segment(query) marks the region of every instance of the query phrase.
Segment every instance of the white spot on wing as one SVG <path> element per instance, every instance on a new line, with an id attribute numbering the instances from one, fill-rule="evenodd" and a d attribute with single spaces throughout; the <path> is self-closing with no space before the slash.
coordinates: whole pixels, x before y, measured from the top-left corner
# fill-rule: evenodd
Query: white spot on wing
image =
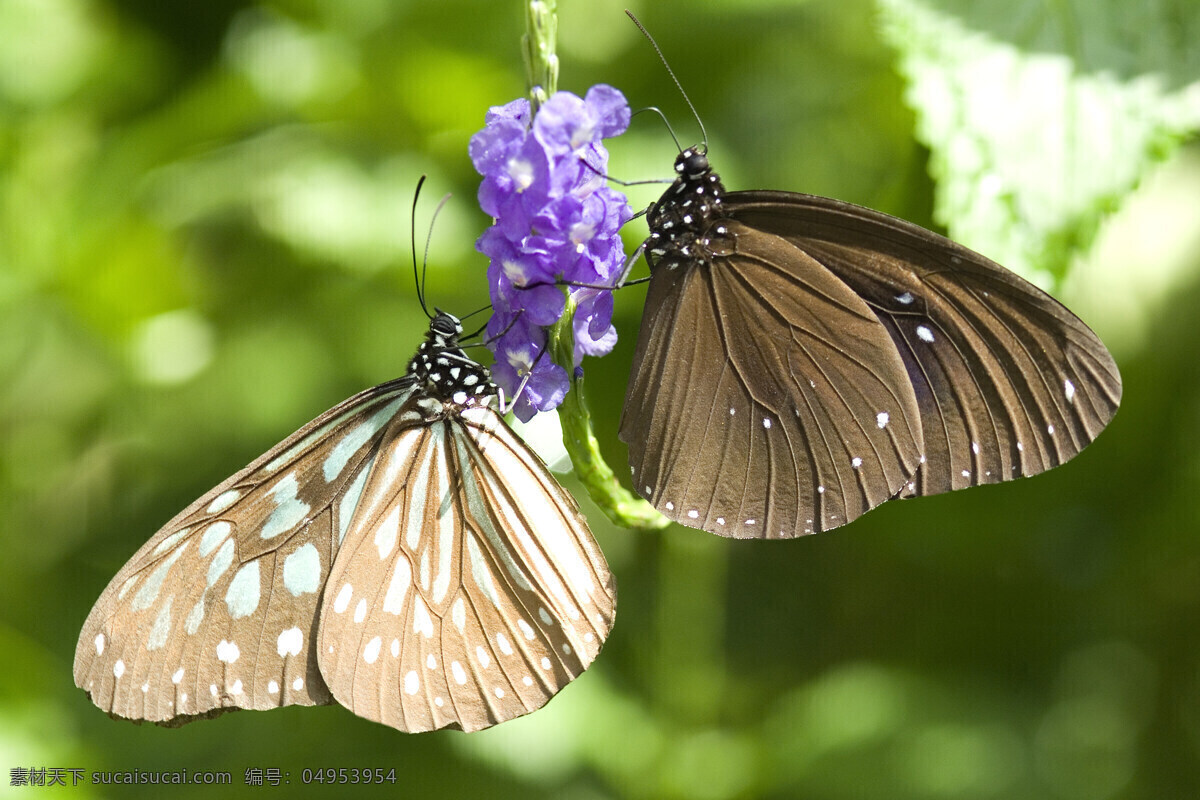
<path id="1" fill-rule="evenodd" d="M 405 555 L 401 554 L 395 561 L 392 577 L 383 604 L 383 611 L 396 615 L 401 614 L 404 609 L 404 602 L 411 580 L 411 568 Z"/>
<path id="2" fill-rule="evenodd" d="M 94 643 L 97 655 L 102 655 L 105 647 L 105 637 L 102 632 L 95 637 Z"/>
<path id="3" fill-rule="evenodd" d="M 157 598 L 162 585 L 171 568 L 188 546 L 186 542 L 158 565 L 136 593 L 132 602 L 132 610 L 139 611 L 149 608 Z"/>
<path id="4" fill-rule="evenodd" d="M 420 685 L 420 681 L 418 673 L 414 670 L 411 670 L 406 673 L 404 681 L 404 691 L 409 695 L 414 695 L 419 691 Z"/>
<path id="5" fill-rule="evenodd" d="M 354 513 L 361 498 L 365 482 L 375 458 L 373 455 L 370 463 L 363 465 L 355 479 L 345 491 L 337 505 L 338 525 L 338 544 L 342 542 Z"/>
<path id="6" fill-rule="evenodd" d="M 118 599 L 123 599 L 128 592 L 137 582 L 140 576 L 135 575 L 125 581 L 118 593 Z"/>
<path id="7" fill-rule="evenodd" d="M 917 334 L 920 339 L 925 342 L 930 343 L 934 341 L 934 335 L 930 328 L 924 325 L 919 325 L 916 329 Z"/>
<path id="8" fill-rule="evenodd" d="M 334 603 L 334 609 L 335 613 L 343 613 L 347 608 L 352 597 L 352 587 L 350 583 L 345 583 L 339 592 Z"/>
<path id="9" fill-rule="evenodd" d="M 201 556 L 208 556 L 229 535 L 232 530 L 232 526 L 229 522 L 223 521 L 219 521 L 207 527 L 199 542 L 198 549 Z"/>
<path id="10" fill-rule="evenodd" d="M 273 695 L 279 693 L 279 686 L 278 682 L 272 679 L 268 684 L 268 693 Z"/>
<path id="11" fill-rule="evenodd" d="M 230 489 L 215 498 L 206 509 L 206 513 L 215 514 L 225 510 L 238 500 L 241 495 L 241 491 L 236 489 Z"/>
<path id="12" fill-rule="evenodd" d="M 497 633 L 496 636 L 497 646 L 504 655 L 510 655 L 514 652 L 511 644 L 507 638 L 503 633 Z"/>
<path id="13" fill-rule="evenodd" d="M 380 560 L 385 559 L 397 542 L 399 526 L 400 505 L 396 505 L 380 524 L 375 533 L 374 542 L 378 549 Z"/>
<path id="14" fill-rule="evenodd" d="M 208 587 L 212 587 L 232 564 L 235 548 L 234 539 L 226 539 L 210 563 L 206 578 Z"/>
<path id="15" fill-rule="evenodd" d="M 363 659 L 369 664 L 373 664 L 378 658 L 381 648 L 381 637 L 375 636 L 366 645 L 363 652 Z"/>
<path id="16" fill-rule="evenodd" d="M 320 555 L 315 545 L 310 542 L 303 545 L 287 556 L 283 566 L 283 584 L 290 594 L 297 597 L 306 593 L 314 593 L 320 588 L 321 580 L 321 572 Z"/>
<path id="17" fill-rule="evenodd" d="M 292 627 L 280 633 L 277 639 L 277 652 L 280 657 L 285 657 L 289 655 L 295 656 L 299 654 L 303 645 L 303 632 L 297 627 Z"/>
<path id="18" fill-rule="evenodd" d="M 231 618 L 235 620 L 248 616 L 256 610 L 260 601 L 260 573 L 258 561 L 253 561 L 240 568 L 230 582 L 226 593 L 225 599 Z"/>
<path id="19" fill-rule="evenodd" d="M 876 421 L 878 429 L 884 429 L 888 423 L 890 419 L 889 413 L 885 411 L 881 411 L 876 416 Z"/>
<path id="20" fill-rule="evenodd" d="M 234 642 L 222 639 L 219 643 L 216 649 L 217 659 L 225 663 L 231 664 L 237 661 L 240 655 L 240 650 Z"/>
<path id="21" fill-rule="evenodd" d="M 460 633 L 463 632 L 465 624 L 465 609 L 463 600 L 459 596 L 452 605 L 451 614 L 453 623 Z"/>
<path id="22" fill-rule="evenodd" d="M 157 555 L 165 552 L 170 549 L 182 538 L 188 533 L 189 529 L 185 528 L 167 537 L 158 544 L 152 552 Z"/>
<path id="23" fill-rule="evenodd" d="M 434 630 L 433 622 L 425 603 L 418 594 L 414 599 L 414 633 L 420 633 L 427 638 L 432 637 Z"/>
<path id="24" fill-rule="evenodd" d="M 352 456 L 392 418 L 403 402 L 403 398 L 390 403 L 356 426 L 343 437 L 333 449 L 323 465 L 323 472 L 326 482 L 330 482 L 340 474 Z"/>
<path id="25" fill-rule="evenodd" d="M 355 623 L 361 623 L 365 618 L 367 610 L 366 598 L 360 598 L 360 599 L 356 606 L 353 618 Z"/>
<path id="26" fill-rule="evenodd" d="M 457 661 L 453 661 L 451 667 L 452 673 L 455 680 L 460 686 L 466 683 L 466 674 L 461 664 Z"/>
<path id="27" fill-rule="evenodd" d="M 176 685 L 180 684 L 184 675 L 184 668 L 179 668 L 172 676 L 172 683 Z"/>
<path id="28" fill-rule="evenodd" d="M 467 537 L 468 553 L 472 576 L 487 599 L 496 607 L 500 607 L 500 600 L 492 579 L 489 567 L 478 544 L 474 537 Z"/>
<path id="29" fill-rule="evenodd" d="M 269 492 L 276 506 L 260 532 L 262 539 L 270 539 L 294 528 L 304 520 L 311 509 L 309 505 L 297 498 L 298 486 L 294 471 L 281 479 Z"/>
<path id="30" fill-rule="evenodd" d="M 490 656 L 486 650 L 480 645 L 476 647 L 476 653 L 477 659 L 483 669 L 487 669 L 490 665 L 491 661 Z"/>
<path id="31" fill-rule="evenodd" d="M 126 667 L 125 666 L 124 661 L 119 659 L 114 665 L 113 670 L 114 677 L 118 679 L 122 677 L 125 672 Z"/>
<path id="32" fill-rule="evenodd" d="M 1065 396 L 1068 402 L 1072 402 L 1076 391 L 1074 384 L 1068 379 L 1064 379 L 1064 390 Z"/>
<path id="33" fill-rule="evenodd" d="M 149 635 L 147 643 L 147 650 L 157 650 L 165 645 L 171 628 L 171 609 L 173 598 L 171 595 L 163 604 L 156 618 Z"/>
<path id="34" fill-rule="evenodd" d="M 188 635 L 193 635 L 195 634 L 204 618 L 205 610 L 204 606 L 205 602 L 205 597 L 202 593 L 201 597 L 193 607 L 185 621 L 185 629 Z"/>

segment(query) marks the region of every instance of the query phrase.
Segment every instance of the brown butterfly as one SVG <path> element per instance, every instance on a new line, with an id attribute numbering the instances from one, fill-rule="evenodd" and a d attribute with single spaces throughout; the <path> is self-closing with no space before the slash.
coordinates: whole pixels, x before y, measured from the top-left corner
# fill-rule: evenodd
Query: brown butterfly
<path id="1" fill-rule="evenodd" d="M 682 524 L 738 538 L 788 538 L 838 527 L 895 496 L 921 496 L 1036 474 L 1069 460 L 1093 440 L 1114 416 L 1122 394 L 1118 368 L 1097 335 L 1055 299 L 978 253 L 904 220 L 838 200 L 779 191 L 726 192 L 703 147 L 684 150 L 674 162 L 678 178 L 648 212 L 650 235 L 643 247 L 652 272 L 619 433 L 628 449 L 635 488 L 664 515 Z"/>

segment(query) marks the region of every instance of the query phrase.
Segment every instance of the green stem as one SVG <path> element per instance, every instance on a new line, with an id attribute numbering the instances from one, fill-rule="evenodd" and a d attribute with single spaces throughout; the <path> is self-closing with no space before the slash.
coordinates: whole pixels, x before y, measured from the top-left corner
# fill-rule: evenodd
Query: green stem
<path id="1" fill-rule="evenodd" d="M 575 472 L 596 504 L 615 523 L 624 527 L 647 530 L 658 530 L 666 527 L 671 523 L 645 501 L 623 488 L 601 455 L 598 442 L 593 431 L 585 394 L 583 377 L 575 375 L 572 321 L 576 308 L 567 289 L 566 307 L 561 318 L 551 329 L 549 339 L 553 360 L 569 372 L 570 387 L 559 410 L 564 444 L 572 461 Z"/>
<path id="2" fill-rule="evenodd" d="M 567 296 L 564 314 L 551 330 L 549 336 L 552 360 L 566 370 L 570 378 L 569 390 L 559 410 L 564 442 L 576 473 L 594 501 L 611 520 L 624 527 L 652 530 L 664 528 L 670 523 L 648 503 L 623 488 L 601 455 L 598 442 L 594 434 L 585 395 L 582 377 L 575 377 L 572 321 L 576 310 L 568 290 L 563 290 Z M 526 32 L 521 40 L 533 113 L 557 90 L 559 63 L 555 50 L 557 33 L 556 0 L 526 0 Z"/>
<path id="3" fill-rule="evenodd" d="M 522 38 L 522 46 L 533 113 L 550 96 L 556 92 L 559 66 L 556 48 L 557 23 L 556 12 L 557 0 L 528 0 L 526 7 L 526 32 Z"/>

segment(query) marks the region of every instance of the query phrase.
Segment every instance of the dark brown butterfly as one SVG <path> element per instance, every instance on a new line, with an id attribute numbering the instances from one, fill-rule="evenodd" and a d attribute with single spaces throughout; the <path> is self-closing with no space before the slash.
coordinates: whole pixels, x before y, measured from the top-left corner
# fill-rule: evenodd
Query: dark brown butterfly
<path id="1" fill-rule="evenodd" d="M 746 538 L 787 538 L 841 526 L 890 498 L 926 495 L 1036 474 L 1067 461 L 1095 438 L 1115 414 L 1121 395 L 1121 379 L 1112 357 L 1095 334 L 1055 299 L 980 254 L 904 220 L 837 200 L 778 191 L 725 192 L 702 147 L 683 151 L 674 162 L 678 178 L 648 212 L 650 235 L 644 246 L 651 277 L 620 428 L 636 490 L 671 520 L 722 535 Z"/>
<path id="2" fill-rule="evenodd" d="M 438 311 L 405 377 L 362 392 L 324 413 L 189 506 L 152 537 L 114 577 L 86 619 L 76 650 L 73 676 L 97 706 L 114 716 L 174 725 L 231 710 L 338 702 L 359 715 L 411 733 L 448 727 L 472 732 L 538 709 L 592 662 L 611 628 L 615 607 L 614 579 L 575 502 L 490 405 L 498 393 L 487 371 L 459 349 L 460 320 Z"/>

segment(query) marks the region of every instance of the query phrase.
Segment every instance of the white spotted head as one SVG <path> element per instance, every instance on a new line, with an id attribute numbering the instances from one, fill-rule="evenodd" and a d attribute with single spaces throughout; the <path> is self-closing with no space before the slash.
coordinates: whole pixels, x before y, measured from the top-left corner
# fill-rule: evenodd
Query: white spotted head
<path id="1" fill-rule="evenodd" d="M 462 324 L 458 318 L 438 309 L 431 321 L 426 337 L 409 363 L 407 373 L 418 378 L 428 394 L 445 404 L 461 408 L 487 402 L 497 395 L 497 390 L 491 379 L 489 370 L 471 359 L 461 348 L 459 341 L 463 334 Z"/>

